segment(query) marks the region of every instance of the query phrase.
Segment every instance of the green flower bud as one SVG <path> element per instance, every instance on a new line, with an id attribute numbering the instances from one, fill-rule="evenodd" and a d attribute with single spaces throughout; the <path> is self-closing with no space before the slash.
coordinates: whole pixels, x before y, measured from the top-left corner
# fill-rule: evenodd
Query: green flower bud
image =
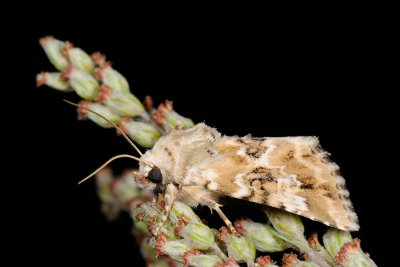
<path id="1" fill-rule="evenodd" d="M 143 147 L 149 148 L 152 147 L 161 136 L 161 134 L 158 129 L 154 126 L 148 123 L 135 121 L 130 118 L 124 118 L 119 121 L 119 125 L 122 131 L 132 138 L 136 142 Z"/>
<path id="2" fill-rule="evenodd" d="M 94 100 L 98 96 L 100 87 L 97 81 L 93 76 L 86 72 L 78 69 L 72 65 L 71 65 L 64 71 L 63 76 L 64 78 L 68 79 L 68 82 L 78 95 L 84 99 L 90 100 Z"/>
<path id="3" fill-rule="evenodd" d="M 117 219 L 121 213 L 121 209 L 117 202 L 103 202 L 101 205 L 101 211 L 109 221 L 113 221 Z"/>
<path id="4" fill-rule="evenodd" d="M 265 207 L 264 210 L 273 226 L 276 231 L 277 232 L 273 232 L 274 235 L 293 245 L 297 249 L 301 252 L 306 253 L 307 257 L 314 262 L 318 262 L 318 265 L 322 267 L 328 267 L 329 265 L 321 255 L 315 250 L 311 248 L 304 236 L 304 226 L 299 216 L 282 210 L 269 207 Z"/>
<path id="5" fill-rule="evenodd" d="M 106 61 L 106 57 L 105 55 L 100 53 L 101 52 L 93 52 L 91 55 L 92 60 L 94 61 L 97 66 L 101 66 L 99 67 L 106 65 L 104 64 L 108 64 L 109 65 L 110 63 Z"/>
<path id="6" fill-rule="evenodd" d="M 145 202 L 140 204 L 140 208 L 144 211 L 146 216 L 149 218 L 155 218 L 158 220 L 162 215 L 161 211 L 156 208 L 154 204 L 154 203 L 149 202 Z"/>
<path id="7" fill-rule="evenodd" d="M 272 232 L 275 232 L 271 226 L 264 224 L 254 222 L 249 219 L 243 219 L 235 222 L 235 228 L 238 232 L 240 234 L 245 237 L 254 244 L 257 250 L 263 252 L 276 252 L 283 251 L 290 247 L 290 245 L 281 239 L 275 236 Z"/>
<path id="8" fill-rule="evenodd" d="M 224 256 L 227 252 L 225 243 L 221 240 L 219 238 L 220 233 L 217 229 L 211 228 L 212 233 L 213 232 L 215 243 L 216 241 L 216 245 L 217 246 L 213 247 L 214 251 L 216 250 L 216 252 L 219 256 L 225 260 L 226 259 Z"/>
<path id="9" fill-rule="evenodd" d="M 105 85 L 109 87 L 115 92 L 130 93 L 129 85 L 126 78 L 123 76 L 117 71 L 112 68 L 109 63 L 107 63 L 102 66 L 99 67 L 94 74 L 96 78 L 100 79 L 103 83 Z"/>
<path id="10" fill-rule="evenodd" d="M 113 183 L 113 191 L 115 194 L 118 201 L 121 205 L 125 205 L 130 201 L 135 198 L 140 196 L 140 191 L 136 185 L 136 183 L 132 177 L 131 177 L 126 176 L 119 179 L 115 179 Z"/>
<path id="11" fill-rule="evenodd" d="M 324 247 L 319 243 L 318 236 L 316 232 L 312 233 L 309 239 L 307 240 L 311 247 L 312 248 L 316 251 L 324 258 L 326 262 L 332 266 L 334 265 L 334 260 Z"/>
<path id="12" fill-rule="evenodd" d="M 245 261 L 249 265 L 253 266 L 255 258 L 255 252 L 256 250 L 254 244 L 246 238 L 242 236 L 239 237 L 232 234 L 230 232 L 226 227 L 221 227 L 220 230 L 221 234 L 218 237 L 221 241 L 225 243 L 228 253 L 228 257 L 233 259 L 238 262 Z"/>
<path id="13" fill-rule="evenodd" d="M 276 231 L 272 233 L 278 237 L 289 243 L 294 245 L 302 251 L 307 252 L 311 250 L 309 246 L 307 241 L 304 236 L 304 226 L 299 216 L 295 214 L 287 212 L 282 210 L 269 207 L 265 207 L 264 210 L 273 226 Z"/>
<path id="14" fill-rule="evenodd" d="M 102 115 L 103 116 L 114 123 L 117 124 L 121 118 L 117 112 L 110 108 L 101 104 L 95 103 L 85 100 L 79 102 L 79 104 Z M 78 108 L 78 119 L 82 119 L 87 118 L 91 120 L 97 124 L 98 125 L 104 128 L 113 128 L 113 126 L 102 118 L 97 115 L 82 108 Z"/>
<path id="15" fill-rule="evenodd" d="M 149 218 L 148 216 L 147 218 L 145 211 L 141 206 L 141 200 L 138 199 L 133 201 L 130 206 L 130 215 L 133 221 L 134 221 L 135 227 L 148 236 L 149 232 L 147 226 Z"/>
<path id="16" fill-rule="evenodd" d="M 134 229 L 138 229 L 141 232 L 147 235 L 149 235 L 148 222 L 148 217 L 145 216 L 145 214 L 142 209 L 138 208 L 131 208 L 130 211 L 130 215 L 134 222 Z"/>
<path id="17" fill-rule="evenodd" d="M 185 262 L 186 266 L 191 266 L 198 267 L 196 266 L 203 267 L 212 267 L 216 266 L 216 264 L 224 262 L 221 258 L 216 255 L 214 255 L 200 254 L 200 251 L 196 250 L 193 251 L 189 251 L 185 253 L 183 257 Z"/>
<path id="18" fill-rule="evenodd" d="M 248 263 L 250 262 L 254 262 L 255 258 L 255 252 L 256 250 L 254 244 L 250 242 L 247 238 L 243 237 L 238 237 L 234 235 L 228 235 L 227 242 L 227 249 L 229 258 L 233 258 L 235 260 L 239 262 L 244 261 Z"/>
<path id="19" fill-rule="evenodd" d="M 140 101 L 131 93 L 125 93 L 116 91 L 112 91 L 109 86 L 105 85 L 101 87 L 99 96 L 97 100 L 114 109 L 120 113 L 121 115 L 130 117 L 139 116 L 145 113 L 144 107 Z"/>
<path id="20" fill-rule="evenodd" d="M 81 70 L 91 74 L 94 70 L 95 68 L 95 64 L 91 57 L 84 51 L 82 49 L 74 47 L 69 41 L 65 42 L 65 47 L 63 51 L 64 56 L 68 57 L 74 67 Z"/>
<path id="21" fill-rule="evenodd" d="M 134 226 L 143 233 L 147 235 L 149 234 L 148 228 L 147 227 L 147 223 L 143 221 L 136 221 L 138 222 L 134 222 Z"/>
<path id="22" fill-rule="evenodd" d="M 264 209 L 264 210 L 275 229 L 280 233 L 284 233 L 291 236 L 295 236 L 304 237 L 304 226 L 299 216 L 295 214 L 291 213 L 278 209 L 268 207 Z"/>
<path id="23" fill-rule="evenodd" d="M 180 219 L 180 215 L 186 216 L 185 217 L 189 220 L 187 221 L 201 223 L 201 221 L 199 217 L 195 214 L 191 207 L 181 202 L 177 201 L 175 201 L 173 206 L 169 214 L 169 218 L 172 223 L 174 224 L 178 223 Z"/>
<path id="24" fill-rule="evenodd" d="M 96 181 L 97 194 L 101 201 L 104 202 L 114 202 L 115 198 L 113 194 L 111 189 L 111 185 L 113 181 L 113 176 L 110 168 L 106 167 L 101 170 L 101 171 L 97 173 L 95 177 L 96 177 L 95 181 Z"/>
<path id="25" fill-rule="evenodd" d="M 337 257 L 336 258 L 336 263 L 344 267 L 374 267 L 378 266 L 361 250 L 360 244 L 360 240 L 357 238 L 355 238 L 353 244 L 349 242 L 343 245 L 343 246 L 340 250 Z"/>
<path id="26" fill-rule="evenodd" d="M 149 239 L 149 237 L 144 237 L 140 243 L 140 251 L 143 258 L 147 261 L 152 261 L 156 260 L 156 249 L 151 246 L 150 246 L 148 241 Z"/>
<path id="27" fill-rule="evenodd" d="M 184 261 L 183 257 L 184 253 L 190 250 L 190 247 L 185 240 L 169 240 L 164 233 L 160 233 L 157 238 L 157 241 L 155 247 L 156 251 L 156 255 L 158 256 L 166 254 L 167 255 L 171 258 L 179 262 L 183 263 Z"/>
<path id="28" fill-rule="evenodd" d="M 38 73 L 36 77 L 37 87 L 43 86 L 42 85 L 44 84 L 54 89 L 64 92 L 72 92 L 73 90 L 72 88 L 66 80 L 61 79 L 61 73 L 57 72 L 41 72 L 39 75 Z"/>
<path id="29" fill-rule="evenodd" d="M 113 176 L 110 168 L 103 168 L 100 172 L 96 174 L 96 184 L 97 194 L 102 202 L 101 207 L 102 214 L 103 213 L 109 221 L 113 221 L 119 216 L 121 209 L 112 191 Z"/>
<path id="30" fill-rule="evenodd" d="M 155 235 L 155 231 L 156 227 L 161 220 L 163 213 L 159 209 L 155 203 L 148 202 L 144 202 L 139 205 L 131 205 L 131 216 L 134 220 L 136 225 L 137 223 L 143 232 L 148 233 L 150 232 Z M 163 233 L 168 239 L 179 239 L 175 235 L 174 230 L 174 226 L 167 221 L 163 225 L 159 231 L 159 233 Z"/>
<path id="31" fill-rule="evenodd" d="M 173 107 L 172 102 L 167 100 L 165 103 L 161 103 L 153 114 L 153 120 L 154 120 L 156 124 L 163 126 L 167 130 L 175 129 L 180 128 L 188 128 L 193 126 L 194 124 L 192 120 L 188 118 L 186 118 L 180 115 L 173 110 Z"/>
<path id="32" fill-rule="evenodd" d="M 175 237 L 174 226 L 169 223 L 164 223 L 160 230 L 160 233 L 164 233 L 166 235 L 168 239 L 175 240 L 179 239 L 176 235 Z"/>
<path id="33" fill-rule="evenodd" d="M 305 261 L 300 261 L 295 254 L 289 253 L 291 254 L 284 254 L 282 262 L 282 266 L 287 267 L 318 267 L 320 266 L 316 264 L 311 262 Z"/>
<path id="34" fill-rule="evenodd" d="M 68 66 L 68 61 L 62 54 L 63 49 L 65 48 L 65 44 L 61 41 L 56 39 L 52 36 L 47 36 L 42 38 L 41 38 L 39 42 L 42 47 L 44 50 L 51 63 L 55 66 L 56 69 L 60 71 L 64 71 Z"/>
<path id="35" fill-rule="evenodd" d="M 194 124 L 192 120 L 188 118 L 184 117 L 180 115 L 176 112 L 174 111 L 170 111 L 172 112 L 168 112 L 165 117 L 166 124 L 165 124 L 167 129 L 186 128 L 192 127 Z"/>
<path id="36" fill-rule="evenodd" d="M 189 222 L 186 226 L 182 227 L 182 228 L 179 232 L 180 236 L 187 240 L 191 248 L 195 249 L 206 250 L 216 245 L 214 239 L 214 235 L 210 228 L 207 226 L 201 223 L 195 223 Z"/>
<path id="37" fill-rule="evenodd" d="M 275 262 L 273 262 L 269 256 L 261 256 L 256 259 L 256 266 L 259 267 L 280 267 L 276 265 L 275 266 Z"/>
<path id="38" fill-rule="evenodd" d="M 333 228 L 329 228 L 329 229 L 323 236 L 323 243 L 326 249 L 333 258 L 337 257 L 341 247 L 345 244 L 348 243 L 353 243 L 352 235 L 348 232 Z"/>

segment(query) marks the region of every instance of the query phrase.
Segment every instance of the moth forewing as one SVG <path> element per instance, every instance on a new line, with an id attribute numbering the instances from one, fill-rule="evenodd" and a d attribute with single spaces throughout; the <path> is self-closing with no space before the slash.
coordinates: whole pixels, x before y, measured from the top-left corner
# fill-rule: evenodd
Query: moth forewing
<path id="1" fill-rule="evenodd" d="M 344 180 L 340 175 L 338 166 L 327 158 L 328 153 L 322 150 L 316 137 L 293 137 L 271 138 L 231 137 L 223 136 L 215 129 L 201 123 L 191 128 L 183 130 L 174 130 L 161 138 L 152 149 L 146 152 L 142 157 L 144 161 L 149 162 L 160 168 L 163 174 L 163 184 L 173 185 L 174 190 L 166 190 L 166 198 L 180 200 L 192 206 L 202 204 L 216 210 L 224 221 L 232 228 L 230 222 L 219 208 L 218 200 L 219 196 L 228 196 L 283 209 L 343 230 L 354 231 L 359 229 L 357 216 L 354 212 Z M 141 165 L 140 172 L 144 175 L 148 174 L 150 167 Z M 166 200 L 166 206 L 171 207 Z"/>
<path id="2" fill-rule="evenodd" d="M 353 231 L 359 228 L 356 214 L 354 212 L 344 180 L 339 173 L 339 167 L 328 159 L 328 153 L 322 150 L 316 137 L 293 137 L 254 139 L 247 137 L 225 137 L 216 145 L 223 157 L 206 166 L 216 174 L 217 179 L 212 179 L 213 183 L 208 185 L 209 190 L 216 190 L 229 196 L 283 209 L 343 230 Z M 225 176 L 226 171 L 220 166 L 232 166 Z"/>

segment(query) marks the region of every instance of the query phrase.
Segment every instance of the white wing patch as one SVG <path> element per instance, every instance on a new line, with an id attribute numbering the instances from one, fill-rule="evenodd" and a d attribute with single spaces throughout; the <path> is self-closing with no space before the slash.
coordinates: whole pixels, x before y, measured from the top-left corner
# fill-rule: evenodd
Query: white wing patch
<path id="1" fill-rule="evenodd" d="M 242 198 L 247 195 L 250 194 L 250 190 L 249 189 L 242 181 L 242 180 L 245 176 L 245 174 L 241 173 L 236 176 L 236 180 L 234 182 L 238 187 L 239 185 L 239 190 L 235 191 L 232 195 L 233 197 L 238 198 Z"/>
<path id="2" fill-rule="evenodd" d="M 297 175 L 290 175 L 286 177 L 281 177 L 277 179 L 278 183 L 278 188 L 279 188 L 283 186 L 296 186 L 300 187 L 303 183 L 302 182 L 297 180 Z"/>
<path id="3" fill-rule="evenodd" d="M 263 155 L 254 162 L 258 165 L 264 166 L 265 165 L 269 165 L 269 161 L 268 158 L 271 153 L 273 153 L 274 149 L 278 146 L 274 145 L 265 145 L 269 148 L 262 154 Z M 268 142 L 266 139 L 263 143 L 263 144 Z"/>
<path id="4" fill-rule="evenodd" d="M 281 204 L 278 205 L 284 206 L 287 211 L 297 213 L 308 211 L 307 203 L 307 199 L 304 197 L 288 194 L 284 192 L 280 192 L 282 193 L 273 193 L 268 196 L 271 200 Z"/>
<path id="5" fill-rule="evenodd" d="M 236 153 L 237 155 L 244 156 L 246 155 L 246 149 L 244 148 L 239 149 Z"/>
<path id="6" fill-rule="evenodd" d="M 208 189 L 213 190 L 217 190 L 218 188 L 218 184 L 215 182 L 211 181 L 207 186 Z"/>

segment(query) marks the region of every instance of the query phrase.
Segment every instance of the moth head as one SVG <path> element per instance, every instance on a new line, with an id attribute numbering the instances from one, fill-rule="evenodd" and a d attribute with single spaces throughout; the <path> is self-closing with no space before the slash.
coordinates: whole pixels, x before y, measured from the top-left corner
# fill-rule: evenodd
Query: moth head
<path id="1" fill-rule="evenodd" d="M 148 150 L 140 157 L 139 168 L 136 174 L 135 178 L 138 184 L 138 186 L 144 189 L 154 191 L 154 190 L 158 191 L 162 189 L 169 179 L 169 173 L 168 164 L 165 164 L 165 159 L 160 156 L 159 150 L 157 144 L 157 142 L 152 148 Z"/>
<path id="2" fill-rule="evenodd" d="M 163 179 L 164 176 L 162 170 L 156 166 L 150 166 L 142 164 L 140 164 L 140 169 L 134 172 L 134 177 L 136 181 L 138 186 L 143 189 L 151 191 L 159 191 L 163 189 L 164 188 Z"/>

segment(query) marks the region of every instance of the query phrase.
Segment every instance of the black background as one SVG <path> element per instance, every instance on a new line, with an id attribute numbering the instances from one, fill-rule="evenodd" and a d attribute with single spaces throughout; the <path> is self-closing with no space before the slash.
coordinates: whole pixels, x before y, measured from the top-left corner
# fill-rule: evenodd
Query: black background
<path id="1" fill-rule="evenodd" d="M 226 135 L 281 136 L 314 135 L 319 137 L 323 148 L 330 152 L 332 160 L 337 162 L 346 181 L 362 228 L 352 236 L 361 238 L 363 247 L 379 265 L 387 255 L 387 247 L 383 246 L 395 228 L 392 216 L 385 208 L 398 209 L 389 200 L 392 181 L 397 179 L 395 127 L 399 120 L 399 112 L 391 90 L 398 89 L 389 82 L 394 72 L 390 67 L 390 54 L 387 50 L 385 35 L 370 25 L 342 28 L 337 25 L 308 33 L 301 28 L 285 33 L 285 41 L 276 42 L 279 38 L 266 35 L 260 30 L 255 36 L 265 35 L 256 41 L 245 36 L 223 43 L 217 41 L 218 34 L 226 32 L 222 28 L 211 34 L 204 32 L 198 35 L 188 30 L 172 35 L 169 29 L 152 31 L 127 19 L 121 22 L 108 18 L 89 23 L 78 18 L 42 15 L 31 22 L 24 31 L 23 77 L 20 81 L 23 94 L 18 96 L 22 109 L 10 132 L 22 138 L 24 156 L 16 159 L 19 164 L 11 179 L 28 192 L 18 196 L 18 205 L 14 210 L 16 216 L 23 214 L 14 242 L 15 249 L 30 252 L 28 257 L 31 262 L 84 264 L 106 263 L 144 265 L 130 231 L 130 220 L 127 214 L 116 222 L 108 223 L 99 210 L 100 203 L 96 195 L 93 180 L 77 186 L 77 182 L 115 154 L 136 152 L 113 130 L 105 130 L 89 121 L 77 121 L 75 109 L 61 101 L 63 98 L 76 102 L 80 99 L 75 93 L 65 94 L 47 87 L 35 88 L 35 75 L 40 71 L 55 71 L 37 42 L 40 37 L 52 35 L 61 40 L 68 40 L 88 52 L 101 51 L 128 80 L 132 91 L 140 100 L 150 94 L 157 104 L 166 99 L 172 100 L 176 111 L 198 122 L 204 121 Z M 128 167 L 136 167 L 136 162 L 121 160 L 111 165 L 117 173 Z M 245 209 L 239 214 L 247 215 Z"/>

